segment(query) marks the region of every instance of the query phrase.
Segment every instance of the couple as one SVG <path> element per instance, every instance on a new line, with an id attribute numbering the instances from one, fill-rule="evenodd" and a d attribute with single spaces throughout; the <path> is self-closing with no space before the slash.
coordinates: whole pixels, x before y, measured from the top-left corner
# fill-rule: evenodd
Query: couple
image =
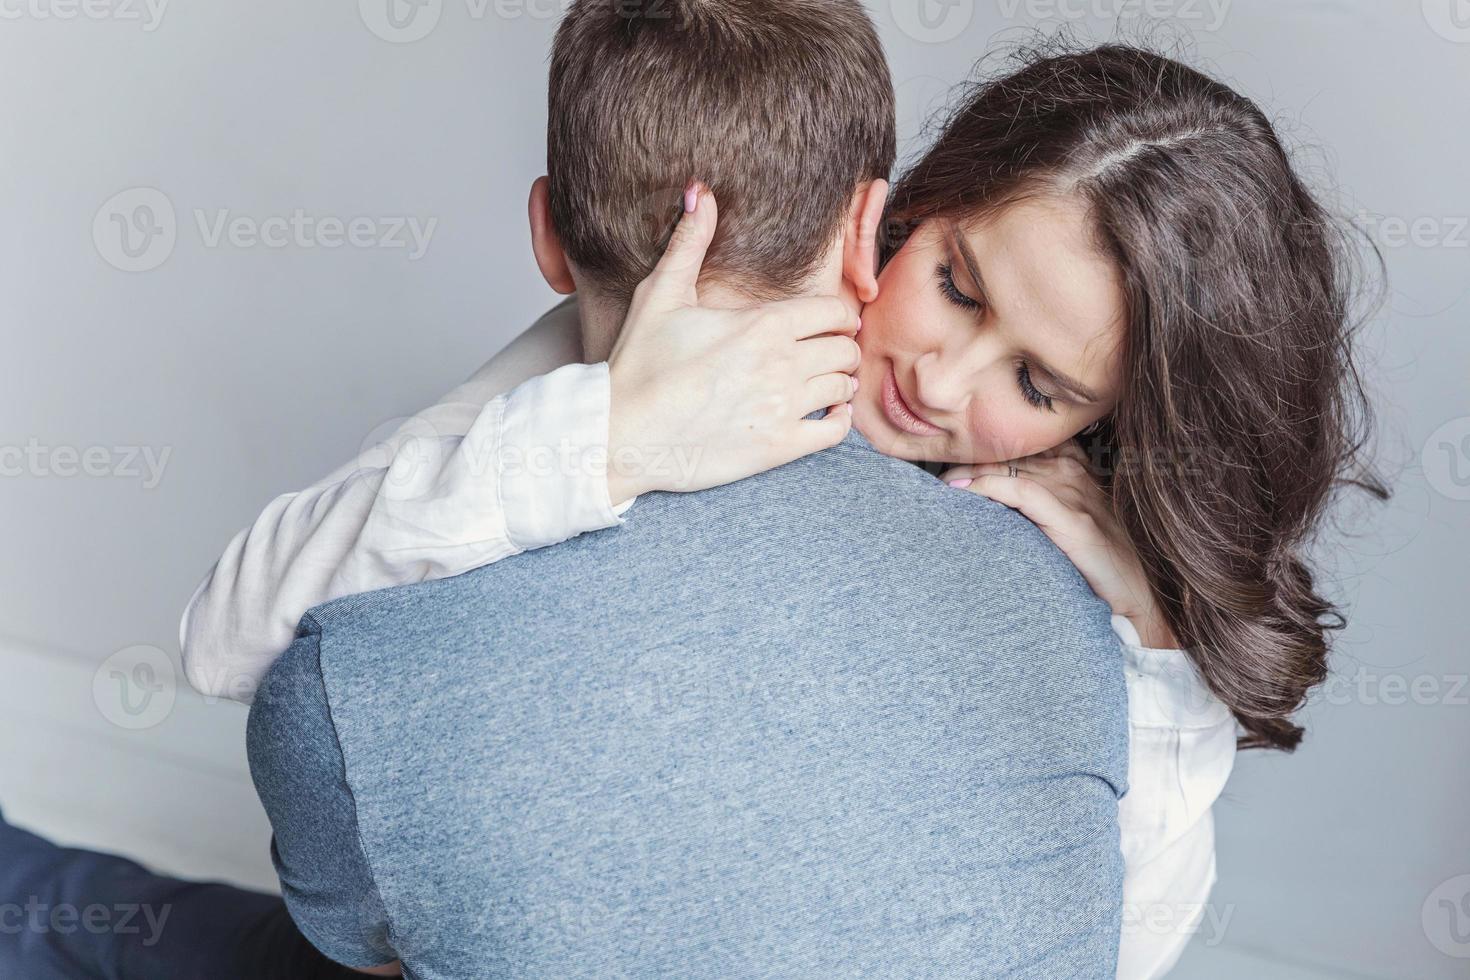
<path id="1" fill-rule="evenodd" d="M 111 879 L 172 896 L 186 923 L 169 967 L 131 975 L 230 975 L 231 965 L 269 948 L 281 974 L 435 977 L 1162 976 L 1178 957 L 1215 878 L 1211 809 L 1240 746 L 1293 749 L 1303 733 L 1290 716 L 1324 673 L 1330 606 L 1315 593 L 1302 551 L 1338 479 L 1354 470 L 1358 406 L 1340 243 L 1256 105 L 1178 62 L 1128 47 L 1037 53 L 967 93 L 929 151 L 888 190 L 894 155 L 893 90 L 874 29 L 856 0 L 683 0 L 651 6 L 587 0 L 570 5 L 551 56 L 548 170 L 529 202 L 534 257 L 551 287 L 575 296 L 376 450 L 301 493 L 281 497 L 233 541 L 188 607 L 181 634 L 189 679 L 204 692 L 252 702 L 248 746 L 290 918 L 269 897 L 163 881 L 131 866 Z M 31 855 L 32 881 L 52 862 L 44 841 L 7 830 L 6 850 Z"/>

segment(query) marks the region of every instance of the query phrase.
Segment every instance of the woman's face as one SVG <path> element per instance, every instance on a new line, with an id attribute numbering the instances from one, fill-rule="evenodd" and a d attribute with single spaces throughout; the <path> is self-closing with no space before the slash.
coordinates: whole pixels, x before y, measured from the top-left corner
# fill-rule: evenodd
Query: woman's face
<path id="1" fill-rule="evenodd" d="M 965 229 L 940 220 L 921 225 L 881 272 L 879 297 L 862 311 L 860 386 L 853 403 L 855 425 L 879 451 L 901 458 L 956 463 L 997 462 L 1019 458 L 1057 446 L 1112 410 L 1119 382 L 1125 305 L 1116 267 L 1090 244 L 1085 209 L 1071 198 L 1045 197 L 1018 202 Z"/>

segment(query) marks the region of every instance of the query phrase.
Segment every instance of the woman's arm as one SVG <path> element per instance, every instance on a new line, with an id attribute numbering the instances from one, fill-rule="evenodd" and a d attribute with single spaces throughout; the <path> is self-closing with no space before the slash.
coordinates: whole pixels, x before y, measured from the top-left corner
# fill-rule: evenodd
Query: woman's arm
<path id="1" fill-rule="evenodd" d="M 566 364 L 581 355 L 576 307 L 566 302 L 437 405 L 412 418 L 383 442 L 305 491 L 280 496 L 233 541 L 197 591 L 181 623 L 181 646 L 187 678 L 202 693 L 249 702 L 306 610 L 336 597 L 457 574 L 514 554 L 616 524 L 633 497 L 651 490 L 689 491 L 733 482 L 840 442 L 852 424 L 847 405 L 855 387 L 857 313 L 835 297 L 802 298 L 744 310 L 709 310 L 698 307 L 697 278 L 718 219 L 714 198 L 704 190 L 696 210 L 684 215 L 661 262 L 634 294 L 622 333 L 607 364 Z M 835 408 L 822 419 L 807 418 L 822 408 Z"/>
<path id="2" fill-rule="evenodd" d="M 593 455 L 607 443 L 609 384 L 607 365 L 567 364 L 580 353 L 576 304 L 560 304 L 443 400 L 404 423 L 391 436 L 306 490 L 279 496 L 233 540 L 197 590 L 182 618 L 180 643 L 187 677 L 204 694 L 249 702 L 260 679 L 292 639 L 298 619 L 309 608 L 343 595 L 456 574 L 516 553 L 620 522 L 609 501 L 606 477 Z M 548 469 L 531 465 L 540 440 L 552 436 L 585 455 L 581 465 Z"/>

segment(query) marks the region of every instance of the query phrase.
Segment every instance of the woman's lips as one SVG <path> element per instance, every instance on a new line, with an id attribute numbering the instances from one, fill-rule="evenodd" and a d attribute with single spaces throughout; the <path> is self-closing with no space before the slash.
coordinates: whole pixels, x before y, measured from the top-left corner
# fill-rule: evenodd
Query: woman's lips
<path id="1" fill-rule="evenodd" d="M 935 426 L 912 409 L 903 396 L 898 386 L 894 369 L 891 364 L 883 385 L 882 402 L 885 413 L 889 420 L 896 428 L 914 435 L 927 436 L 942 434 L 943 430 Z"/>

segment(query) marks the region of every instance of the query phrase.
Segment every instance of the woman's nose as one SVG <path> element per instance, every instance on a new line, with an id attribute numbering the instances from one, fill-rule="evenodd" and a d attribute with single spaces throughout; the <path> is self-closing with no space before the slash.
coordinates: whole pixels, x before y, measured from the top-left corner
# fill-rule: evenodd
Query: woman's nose
<path id="1" fill-rule="evenodd" d="M 922 403 L 915 406 L 922 414 L 926 409 L 934 413 L 955 414 L 963 412 L 973 395 L 972 386 L 973 371 L 966 367 L 963 357 L 938 351 L 931 351 L 920 356 L 915 363 L 916 398 Z"/>

